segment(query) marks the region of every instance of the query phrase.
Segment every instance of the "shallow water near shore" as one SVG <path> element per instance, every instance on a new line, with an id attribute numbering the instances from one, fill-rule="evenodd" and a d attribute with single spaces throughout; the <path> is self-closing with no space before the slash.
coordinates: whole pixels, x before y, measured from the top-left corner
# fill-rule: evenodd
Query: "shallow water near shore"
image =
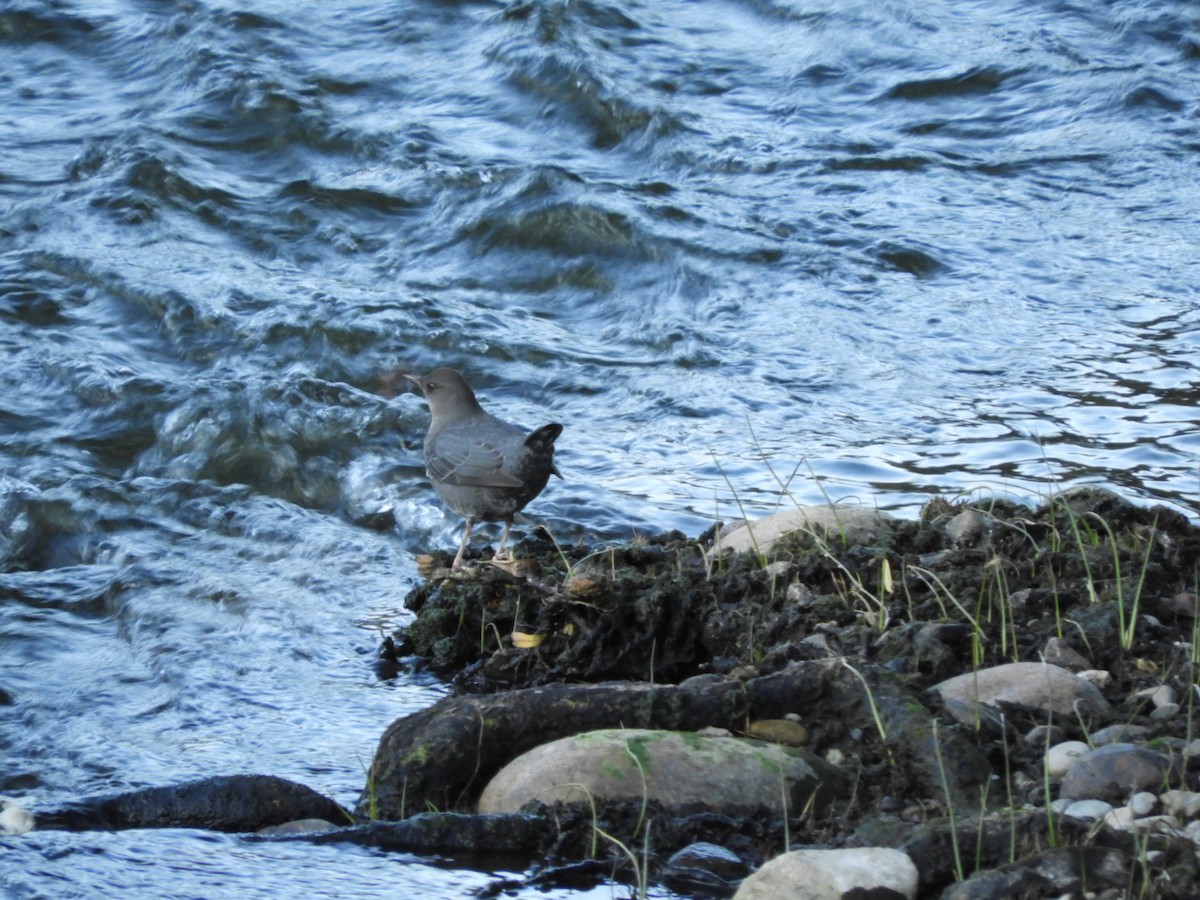
<path id="1" fill-rule="evenodd" d="M 595 543 L 676 528 L 694 536 L 720 520 L 828 498 L 912 515 L 933 494 L 1039 499 L 1081 481 L 1199 515 L 1197 171 L 1200 25 L 1188 4 L 776 3 L 410 2 L 301 8 L 275 2 L 89 5 L 28 0 L 0 8 L 0 344 L 0 756 L 0 791 L 34 810 L 88 795 L 236 772 L 279 774 L 352 805 L 380 732 L 397 716 L 432 703 L 447 690 L 431 678 L 376 675 L 379 639 L 404 621 L 418 553 L 453 546 L 461 523 L 438 505 L 424 478 L 420 446 L 428 414 L 417 395 L 389 396 L 393 372 L 459 366 L 490 410 L 528 426 L 563 421 L 559 463 L 565 474 L 528 508 L 523 527 L 543 522 L 561 543 Z M 19 896 L 235 896 L 372 892 L 397 877 L 417 896 L 462 896 L 493 875 L 353 848 L 308 848 L 322 873 L 298 865 L 294 853 L 221 835 L 141 833 L 0 838 L 0 891 Z"/>

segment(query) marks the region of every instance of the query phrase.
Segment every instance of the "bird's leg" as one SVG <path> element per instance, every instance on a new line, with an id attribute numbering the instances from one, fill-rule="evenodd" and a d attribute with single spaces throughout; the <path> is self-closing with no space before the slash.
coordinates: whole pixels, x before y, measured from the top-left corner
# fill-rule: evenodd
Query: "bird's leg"
<path id="1" fill-rule="evenodd" d="M 505 560 L 509 558 L 509 554 L 506 553 L 505 548 L 509 532 L 512 522 L 512 516 L 505 517 L 505 523 L 501 538 L 496 551 L 494 555 L 494 559 L 499 560 Z"/>
<path id="2" fill-rule="evenodd" d="M 451 566 L 451 570 L 454 571 L 461 569 L 463 562 L 465 552 L 473 526 L 474 521 L 472 517 L 467 517 L 465 523 L 464 531 L 462 539 L 456 555 Z"/>

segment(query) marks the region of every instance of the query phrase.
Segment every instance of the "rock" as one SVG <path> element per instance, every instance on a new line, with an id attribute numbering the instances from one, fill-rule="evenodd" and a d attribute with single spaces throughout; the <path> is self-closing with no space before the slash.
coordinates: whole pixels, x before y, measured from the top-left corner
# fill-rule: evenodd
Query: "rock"
<path id="1" fill-rule="evenodd" d="M 1158 798 L 1154 793 L 1143 791 L 1134 794 L 1129 800 L 1128 805 L 1136 817 L 1145 817 L 1153 813 L 1158 803 Z"/>
<path id="2" fill-rule="evenodd" d="M 745 521 L 734 523 L 721 530 L 707 555 L 710 559 L 724 553 L 741 553 L 749 551 L 768 554 L 773 546 L 783 537 L 798 531 L 809 531 L 823 540 L 861 544 L 873 541 L 889 527 L 892 517 L 878 510 L 849 506 L 806 506 L 779 512 L 752 522 Z"/>
<path id="3" fill-rule="evenodd" d="M 800 723 L 787 718 L 758 720 L 750 723 L 747 727 L 746 732 L 747 736 L 757 739 L 797 747 L 804 746 L 808 741 L 808 730 Z"/>
<path id="4" fill-rule="evenodd" d="M 40 827 L 66 830 L 191 827 L 228 832 L 250 832 L 298 819 L 317 818 L 333 821 L 352 822 L 350 814 L 336 803 L 305 786 L 274 776 L 251 775 L 213 777 L 179 785 L 142 789 L 107 797 L 89 798 L 66 807 L 39 815 Z"/>
<path id="5" fill-rule="evenodd" d="M 1111 708 L 1097 688 L 1060 667 L 1043 663 L 1017 662 L 966 673 L 941 682 L 936 688 L 951 715 L 964 724 L 974 725 L 980 713 L 979 705 L 998 709 L 1002 703 L 1044 711 L 1073 722 L 1079 716 L 1104 718 L 1111 715 Z"/>
<path id="6" fill-rule="evenodd" d="M 988 522 L 982 513 L 973 508 L 966 508 L 948 521 L 944 527 L 943 533 L 950 544 L 956 547 L 974 547 L 988 532 Z"/>
<path id="7" fill-rule="evenodd" d="M 1047 642 L 1043 652 L 1043 659 L 1048 663 L 1077 672 L 1092 668 L 1089 661 L 1059 637 L 1052 637 Z"/>
<path id="8" fill-rule="evenodd" d="M 1066 741 L 1049 748 L 1045 755 L 1045 764 L 1047 773 L 1051 779 L 1061 779 L 1080 757 L 1091 752 L 1092 748 L 1087 744 L 1081 741 Z"/>
<path id="9" fill-rule="evenodd" d="M 680 893 L 724 896 L 730 894 L 749 872 L 750 868 L 747 863 L 729 849 L 707 842 L 696 842 L 685 847 L 673 854 L 669 859 L 663 874 L 663 882 Z"/>
<path id="10" fill-rule="evenodd" d="M 0 797 L 0 835 L 7 836 L 16 836 L 24 834 L 34 829 L 35 825 L 35 818 L 19 805 L 16 801 L 6 797 Z"/>
<path id="11" fill-rule="evenodd" d="M 313 834 L 336 830 L 338 826 L 326 820 L 317 818 L 305 818 L 292 821 L 259 829 L 258 834 L 269 836 L 280 835 Z"/>
<path id="12" fill-rule="evenodd" d="M 1059 796 L 1070 799 L 1099 799 L 1120 802 L 1134 792 L 1160 787 L 1172 772 L 1172 762 L 1168 757 L 1146 748 L 1124 743 L 1106 745 L 1081 756 L 1064 776 Z"/>
<path id="13" fill-rule="evenodd" d="M 1162 793 L 1160 797 L 1166 812 L 1183 819 L 1191 819 L 1200 815 L 1200 792 L 1171 789 Z"/>
<path id="14" fill-rule="evenodd" d="M 962 882 L 949 886 L 940 896 L 942 900 L 1009 900 L 1014 897 L 1068 897 L 1081 895 L 1085 889 L 1091 897 L 1101 891 L 1115 887 L 1123 889 L 1127 886 L 1129 861 L 1125 854 L 1115 849 L 1096 847 L 1073 847 L 1046 851 L 1035 856 L 994 869 L 979 871 Z"/>
<path id="15" fill-rule="evenodd" d="M 1176 693 L 1170 685 L 1164 684 L 1138 691 L 1135 695 L 1140 698 L 1148 699 L 1157 709 L 1167 705 L 1173 705 L 1177 710 L 1176 697 Z"/>
<path id="16" fill-rule="evenodd" d="M 1085 822 L 1092 822 L 1102 819 L 1113 810 L 1113 806 L 1105 801 L 1088 799 L 1067 802 L 1062 814 L 1069 818 Z"/>
<path id="17" fill-rule="evenodd" d="M 1052 746 L 1062 742 L 1065 738 L 1065 733 L 1062 728 L 1056 725 L 1037 725 L 1024 735 L 1023 742 L 1028 746 L 1034 748 Z"/>
<path id="18" fill-rule="evenodd" d="M 844 791 L 842 775 L 826 762 L 802 749 L 732 737 L 704 737 L 695 733 L 636 729 L 611 729 L 575 735 L 542 745 L 514 759 L 497 773 L 480 794 L 480 813 L 516 812 L 530 803 L 550 805 L 555 803 L 582 804 L 597 800 L 652 800 L 679 814 L 703 810 L 730 815 L 782 815 L 785 795 L 789 813 L 798 813 L 815 795 L 819 807 Z"/>
<path id="19" fill-rule="evenodd" d="M 1078 677 L 1100 689 L 1107 687 L 1112 681 L 1112 674 L 1106 670 L 1086 669 L 1077 673 Z"/>
<path id="20" fill-rule="evenodd" d="M 770 860 L 744 881 L 734 896 L 734 900 L 779 900 L 802 897 L 806 900 L 839 900 L 849 892 L 861 892 L 865 895 L 916 897 L 918 882 L 918 872 L 911 859 L 902 851 L 889 848 L 866 847 L 849 849 L 805 849 L 789 852 Z"/>
<path id="21" fill-rule="evenodd" d="M 1117 723 L 1113 725 L 1098 729 L 1090 734 L 1090 742 L 1097 747 L 1107 744 L 1116 743 L 1130 743 L 1149 734 L 1149 729 L 1144 726 L 1125 723 Z"/>

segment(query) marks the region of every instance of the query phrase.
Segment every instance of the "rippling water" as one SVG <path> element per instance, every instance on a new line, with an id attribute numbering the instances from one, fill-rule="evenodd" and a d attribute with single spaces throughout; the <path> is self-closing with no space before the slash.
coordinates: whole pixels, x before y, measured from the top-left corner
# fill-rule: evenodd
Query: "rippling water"
<path id="1" fill-rule="evenodd" d="M 431 683 L 378 681 L 370 664 L 381 632 L 400 624 L 416 552 L 453 545 L 459 523 L 442 512 L 425 483 L 419 449 L 427 414 L 415 395 L 386 396 L 391 373 L 458 365 L 493 410 L 529 426 L 559 420 L 563 474 L 527 512 L 563 539 L 601 540 L 676 527 L 695 535 L 714 519 L 828 497 L 912 514 L 932 493 L 1038 498 L 1082 481 L 1200 515 L 1199 471 L 1200 20 L 1192 2 L 698 2 L 94 3 L 0 4 L 0 562 L 0 790 L 36 807 L 91 793 L 249 770 L 295 778 L 350 804 L 382 727 L 440 694 Z M 349 849 L 305 848 L 326 872 L 357 872 L 369 882 L 326 885 L 283 851 L 185 831 L 176 835 L 44 835 L 4 840 L 0 887 L 20 897 L 119 893 L 237 895 L 268 879 L 277 893 L 367 895 L 401 865 L 418 894 L 453 897 L 488 878 Z M 397 524 L 381 532 L 356 523 L 389 510 Z M 61 862 L 84 852 L 86 871 Z"/>

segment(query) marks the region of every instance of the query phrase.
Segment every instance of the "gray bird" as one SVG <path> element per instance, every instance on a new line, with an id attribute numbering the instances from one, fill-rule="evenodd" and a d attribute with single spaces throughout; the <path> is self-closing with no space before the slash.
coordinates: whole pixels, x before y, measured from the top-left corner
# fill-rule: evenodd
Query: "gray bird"
<path id="1" fill-rule="evenodd" d="M 443 366 L 423 376 L 403 376 L 421 390 L 429 405 L 432 417 L 424 445 L 427 473 L 439 498 L 453 511 L 465 517 L 465 530 L 451 569 L 460 569 L 474 522 L 504 520 L 504 529 L 495 555 L 497 559 L 505 558 L 504 551 L 513 517 L 543 490 L 551 474 L 562 477 L 553 463 L 554 443 L 564 426 L 552 422 L 529 433 L 484 411 L 459 371 Z"/>

